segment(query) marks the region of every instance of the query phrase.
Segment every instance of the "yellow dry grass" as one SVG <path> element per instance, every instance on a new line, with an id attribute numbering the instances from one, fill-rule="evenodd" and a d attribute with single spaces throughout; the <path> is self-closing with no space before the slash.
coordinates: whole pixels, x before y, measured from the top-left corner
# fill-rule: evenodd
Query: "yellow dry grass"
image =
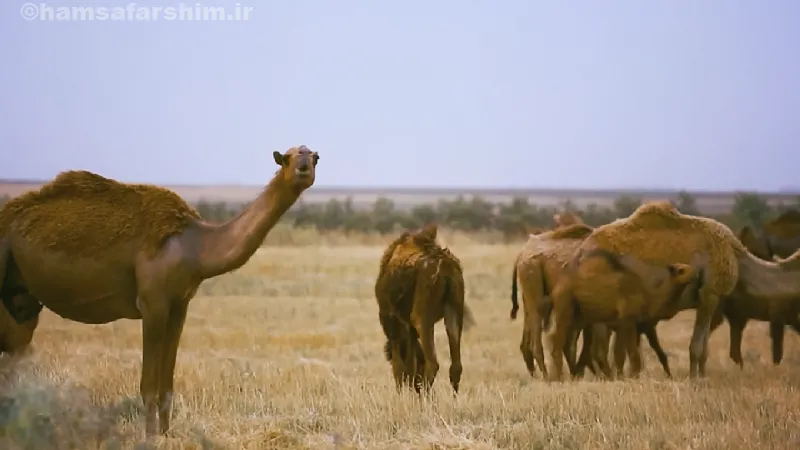
<path id="1" fill-rule="evenodd" d="M 551 385 L 528 375 L 518 349 L 522 322 L 509 320 L 511 270 L 519 245 L 452 245 L 464 265 L 468 303 L 476 315 L 477 326 L 464 334 L 462 391 L 458 399 L 451 398 L 447 375 L 449 356 L 442 324 L 437 324 L 437 346 L 441 367 L 435 385 L 436 400 L 422 405 L 413 394 L 398 395 L 382 351 L 383 341 L 372 291 L 383 246 L 264 247 L 242 270 L 205 282 L 190 309 L 179 352 L 176 373 L 176 405 L 171 436 L 159 439 L 160 448 L 300 449 L 353 448 L 400 449 L 581 449 L 796 448 L 800 442 L 800 338 L 788 331 L 783 365 L 772 367 L 766 324 L 751 323 L 744 336 L 745 369 L 740 370 L 727 358 L 728 329 L 725 324 L 710 338 L 709 379 L 696 383 L 688 381 L 688 344 L 695 312 L 686 312 L 659 327 L 662 343 L 670 355 L 676 380 L 667 382 L 650 348 L 644 347 L 646 369 L 641 379 L 609 382 L 591 379 Z M 92 391 L 92 402 L 102 405 L 137 396 L 141 354 L 141 324 L 132 320 L 97 326 L 71 323 L 45 311 L 30 357 L 15 367 L 13 378 L 52 385 L 70 383 Z M 144 426 L 134 412 L 118 423 L 119 430 L 141 438 Z"/>

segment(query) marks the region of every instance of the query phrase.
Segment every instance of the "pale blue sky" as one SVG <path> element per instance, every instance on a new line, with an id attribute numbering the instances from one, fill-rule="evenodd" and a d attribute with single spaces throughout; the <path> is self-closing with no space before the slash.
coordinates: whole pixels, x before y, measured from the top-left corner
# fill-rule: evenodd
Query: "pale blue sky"
<path id="1" fill-rule="evenodd" d="M 403 1 L 351 0 L 241 0 L 255 9 L 248 22 L 27 22 L 20 17 L 21 0 L 0 2 L 0 147 L 3 153 L 0 178 L 50 178 L 63 169 L 82 168 L 123 180 L 163 183 L 264 183 L 275 172 L 271 152 L 304 143 L 321 154 L 316 183 L 321 186 L 466 186 L 586 188 L 645 187 L 659 188 L 775 190 L 800 184 L 800 2 L 795 0 L 605 0 L 458 0 Z M 52 6 L 126 6 L 126 1 L 79 1 L 48 3 Z M 177 5 L 171 0 L 136 2 L 140 5 Z M 208 0 L 203 6 L 234 5 L 222 0 Z"/>

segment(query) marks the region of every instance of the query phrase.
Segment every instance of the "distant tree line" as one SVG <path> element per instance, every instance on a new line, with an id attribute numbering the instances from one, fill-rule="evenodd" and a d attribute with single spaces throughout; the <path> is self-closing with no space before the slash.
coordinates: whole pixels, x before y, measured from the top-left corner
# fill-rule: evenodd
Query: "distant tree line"
<path id="1" fill-rule="evenodd" d="M 337 231 L 348 233 L 368 232 L 393 233 L 400 229 L 419 227 L 430 222 L 436 222 L 453 229 L 469 232 L 486 231 L 499 231 L 509 238 L 524 236 L 534 228 L 551 228 L 553 224 L 553 215 L 559 212 L 568 211 L 576 213 L 589 225 L 598 226 L 629 215 L 642 203 L 641 198 L 623 195 L 616 199 L 610 208 L 594 204 L 579 208 L 569 200 L 557 206 L 541 206 L 531 203 L 524 197 L 518 197 L 507 203 L 493 203 L 479 197 L 460 196 L 453 200 L 441 200 L 432 204 L 421 204 L 408 209 L 398 209 L 390 198 L 378 198 L 370 208 L 354 208 L 351 198 L 333 199 L 324 204 L 297 202 L 280 221 L 297 226 L 313 227 L 322 232 Z M 754 193 L 742 192 L 736 194 L 734 205 L 728 214 L 712 217 L 737 230 L 746 224 L 757 227 L 785 210 L 793 208 L 800 209 L 800 196 L 791 203 L 772 208 L 764 198 Z M 194 205 L 203 218 L 218 223 L 232 218 L 248 205 L 217 202 L 200 201 Z M 687 214 L 700 215 L 695 199 L 689 192 L 681 191 L 673 202 L 680 211 Z M 0 198 L 0 205 L 9 199 L 7 195 Z"/>
<path id="2" fill-rule="evenodd" d="M 453 200 L 441 200 L 435 203 L 417 205 L 411 208 L 397 208 L 390 198 L 378 198 L 370 208 L 355 208 L 350 198 L 330 200 L 326 203 L 304 203 L 299 200 L 280 221 L 298 226 L 314 227 L 320 231 L 342 231 L 348 233 L 367 232 L 392 233 L 404 228 L 415 228 L 434 221 L 450 228 L 468 232 L 497 230 L 510 238 L 525 236 L 533 228 L 551 228 L 553 224 L 553 215 L 559 212 L 568 211 L 576 213 L 589 225 L 598 226 L 629 215 L 642 204 L 641 198 L 625 195 L 616 198 L 611 207 L 590 204 L 581 209 L 569 200 L 557 206 L 542 206 L 531 203 L 524 197 L 513 198 L 509 203 L 494 203 L 477 196 L 460 196 Z M 728 214 L 712 217 L 737 230 L 746 224 L 757 227 L 788 209 L 800 209 L 800 195 L 794 202 L 773 207 L 762 197 L 754 193 L 742 192 L 736 194 L 734 205 Z M 198 211 L 203 217 L 213 221 L 227 220 L 239 213 L 245 205 L 232 205 L 221 202 L 208 202 L 202 201 L 195 205 Z M 678 210 L 686 214 L 701 215 L 693 195 L 682 190 L 673 202 Z"/>

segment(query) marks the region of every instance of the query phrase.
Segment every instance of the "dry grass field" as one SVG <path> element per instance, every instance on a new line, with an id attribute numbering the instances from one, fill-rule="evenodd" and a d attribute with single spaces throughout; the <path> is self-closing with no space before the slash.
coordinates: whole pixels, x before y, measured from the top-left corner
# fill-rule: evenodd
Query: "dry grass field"
<path id="1" fill-rule="evenodd" d="M 157 441 L 159 448 L 302 449 L 355 448 L 374 449 L 708 449 L 799 448 L 800 436 L 800 337 L 787 331 L 785 360 L 778 368 L 771 365 L 766 324 L 750 323 L 744 338 L 745 369 L 740 370 L 727 358 L 728 328 L 724 324 L 710 339 L 709 379 L 697 383 L 688 381 L 688 343 L 695 313 L 686 312 L 659 327 L 663 345 L 670 355 L 675 381 L 667 381 L 651 350 L 645 346 L 646 370 L 641 379 L 606 382 L 591 379 L 549 384 L 528 375 L 518 349 L 522 322 L 509 320 L 511 268 L 518 245 L 484 245 L 453 239 L 451 247 L 464 263 L 468 301 L 478 325 L 464 334 L 462 393 L 454 400 L 447 379 L 449 357 L 442 323 L 437 325 L 437 346 L 441 367 L 435 385 L 436 400 L 421 404 L 413 394 L 398 395 L 382 352 L 383 340 L 372 290 L 383 245 L 266 246 L 239 271 L 205 282 L 191 305 L 180 349 L 176 374 L 177 399 L 171 434 Z M 141 346 L 140 322 L 124 321 L 98 326 L 71 323 L 45 310 L 30 356 L 3 367 L 4 394 L 38 398 L 39 409 L 51 408 L 49 430 L 61 430 L 60 443 L 66 448 L 70 433 L 104 433 L 99 425 L 67 425 L 98 418 L 102 407 L 128 398 L 110 426 L 124 441 L 121 448 L 131 448 L 143 435 L 143 424 L 137 409 Z"/>

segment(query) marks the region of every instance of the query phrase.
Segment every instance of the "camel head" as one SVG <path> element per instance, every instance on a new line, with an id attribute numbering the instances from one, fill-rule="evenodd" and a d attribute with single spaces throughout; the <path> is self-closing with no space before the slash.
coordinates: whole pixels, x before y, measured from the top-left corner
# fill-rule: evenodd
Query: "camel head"
<path id="1" fill-rule="evenodd" d="M 583 224 L 582 220 L 577 214 L 567 211 L 559 215 L 558 213 L 554 214 L 553 219 L 556 228 L 566 226 L 577 224 Z"/>
<path id="2" fill-rule="evenodd" d="M 668 265 L 668 270 L 673 283 L 678 285 L 683 284 L 688 284 L 694 279 L 696 272 L 693 267 L 687 264 L 677 263 Z"/>
<path id="3" fill-rule="evenodd" d="M 281 168 L 279 171 L 278 176 L 282 177 L 287 183 L 300 189 L 304 190 L 312 186 L 315 180 L 315 168 L 319 159 L 318 153 L 312 151 L 303 144 L 298 147 L 293 147 L 282 154 L 277 151 L 273 151 L 274 160 Z"/>
<path id="4" fill-rule="evenodd" d="M 693 308 L 699 304 L 700 298 L 700 292 L 704 284 L 704 269 L 701 265 L 695 266 L 679 263 L 667 265 L 670 283 L 673 287 L 673 294 L 668 304 L 673 309 L 667 315 L 674 314 L 681 310 Z"/>
<path id="5" fill-rule="evenodd" d="M 772 252 L 766 239 L 762 236 L 758 236 L 753 228 L 749 226 L 745 226 L 738 232 L 738 237 L 741 242 L 747 249 L 751 253 L 755 256 L 763 260 L 767 260 L 768 261 L 773 259 Z"/>

